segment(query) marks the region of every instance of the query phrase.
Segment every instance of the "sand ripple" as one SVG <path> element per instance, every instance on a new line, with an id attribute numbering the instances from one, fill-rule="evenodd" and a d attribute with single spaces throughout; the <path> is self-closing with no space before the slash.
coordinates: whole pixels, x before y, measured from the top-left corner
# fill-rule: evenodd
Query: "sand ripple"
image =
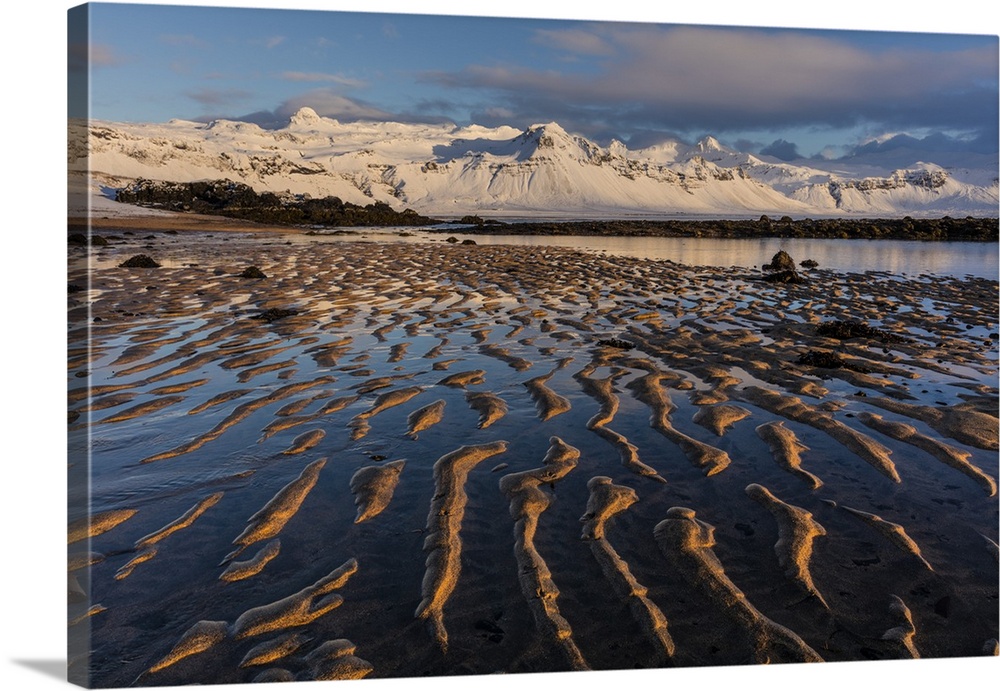
<path id="1" fill-rule="evenodd" d="M 675 507 L 668 511 L 667 518 L 655 527 L 654 536 L 663 553 L 670 561 L 672 567 L 679 570 L 691 586 L 704 592 L 724 612 L 743 629 L 753 646 L 757 663 L 780 662 L 822 662 L 822 658 L 795 633 L 767 618 L 754 607 L 739 588 L 730 580 L 712 548 L 715 544 L 714 527 L 695 517 L 695 512 L 687 508 Z"/>
<path id="2" fill-rule="evenodd" d="M 812 554 L 814 539 L 826 535 L 826 530 L 813 518 L 811 513 L 803 509 L 787 504 L 776 497 L 767 489 L 757 484 L 749 484 L 746 489 L 747 495 L 765 507 L 775 519 L 778 525 L 779 538 L 774 547 L 780 566 L 784 569 L 787 576 L 826 606 L 826 602 L 816 587 L 810 572 L 810 561 Z"/>
<path id="3" fill-rule="evenodd" d="M 589 668 L 574 640 L 570 624 L 560 613 L 557 603 L 559 592 L 544 558 L 539 554 L 534 543 L 540 515 L 550 506 L 551 498 L 539 487 L 544 484 L 552 484 L 561 479 L 578 464 L 580 452 L 557 437 L 551 437 L 549 449 L 540 468 L 507 475 L 500 479 L 500 489 L 510 501 L 510 513 L 515 522 L 515 554 L 518 565 L 521 588 L 530 606 L 537 626 L 561 648 L 571 669 L 581 670 Z"/>
<path id="4" fill-rule="evenodd" d="M 443 617 L 443 607 L 456 586 L 461 569 L 461 556 L 462 544 L 460 532 L 467 499 L 464 487 L 469 472 L 482 461 L 506 451 L 507 444 L 504 440 L 481 445 L 464 446 L 438 459 L 434 466 L 435 493 L 427 519 L 427 535 L 423 547 L 427 554 L 422 590 L 422 599 L 414 614 L 416 618 L 430 620 L 435 638 L 443 650 L 447 650 L 448 636 Z"/>
<path id="5" fill-rule="evenodd" d="M 600 565 L 604 575 L 618 595 L 626 600 L 635 619 L 645 634 L 653 643 L 660 656 L 660 663 L 664 664 L 674 655 L 675 645 L 669 633 L 666 616 L 648 597 L 647 588 L 638 582 L 632 574 L 627 564 L 614 549 L 605 536 L 605 524 L 612 517 L 638 501 L 638 495 L 630 488 L 614 484 L 607 476 L 595 476 L 588 483 L 589 495 L 586 512 L 580 519 L 584 524 L 582 538 L 590 541 L 591 550 Z"/>
<path id="6" fill-rule="evenodd" d="M 326 458 L 321 458 L 307 465 L 297 478 L 278 491 L 263 507 L 248 519 L 248 527 L 232 542 L 239 547 L 223 561 L 229 561 L 237 556 L 247 547 L 256 542 L 276 537 L 287 523 L 298 511 L 301 505 L 318 480 L 318 475 L 326 463 Z"/>
<path id="7" fill-rule="evenodd" d="M 369 466 L 362 468 L 355 472 L 350 481 L 351 492 L 356 495 L 355 503 L 359 506 L 354 523 L 360 523 L 379 514 L 387 507 L 391 500 L 405 464 L 405 460 L 397 460 L 381 466 Z"/>
<path id="8" fill-rule="evenodd" d="M 767 443 L 775 461 L 781 468 L 803 480 L 813 489 L 819 488 L 823 483 L 818 477 L 801 468 L 801 453 L 810 449 L 800 442 L 793 431 L 784 426 L 782 421 L 774 421 L 758 426 L 755 430 L 758 436 Z"/>

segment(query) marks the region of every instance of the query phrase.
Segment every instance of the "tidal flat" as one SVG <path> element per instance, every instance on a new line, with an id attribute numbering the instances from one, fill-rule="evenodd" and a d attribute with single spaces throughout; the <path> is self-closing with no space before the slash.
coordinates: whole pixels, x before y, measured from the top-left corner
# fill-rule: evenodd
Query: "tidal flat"
<path id="1" fill-rule="evenodd" d="M 993 277 L 808 269 L 801 283 L 769 283 L 760 269 L 688 264 L 551 247 L 420 242 L 312 241 L 269 233 L 121 232 L 106 245 L 70 247 L 68 388 L 71 468 L 89 464 L 89 511 L 70 515 L 70 632 L 83 632 L 91 653 L 70 659 L 71 673 L 97 687 L 555 671 L 996 655 L 998 634 L 998 281 Z M 120 266 L 140 252 L 161 265 L 150 269 Z"/>

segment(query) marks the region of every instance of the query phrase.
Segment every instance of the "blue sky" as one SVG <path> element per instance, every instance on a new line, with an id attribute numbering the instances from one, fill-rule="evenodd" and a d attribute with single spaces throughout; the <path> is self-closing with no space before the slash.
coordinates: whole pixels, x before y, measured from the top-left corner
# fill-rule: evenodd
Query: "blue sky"
<path id="1" fill-rule="evenodd" d="M 996 35 L 786 29 L 652 23 L 280 10 L 98 3 L 90 6 L 91 115 L 98 119 L 160 122 L 172 119 L 248 119 L 266 126 L 279 126 L 299 107 L 307 105 L 330 118 L 525 125 L 553 121 L 605 144 L 613 137 L 640 147 L 674 136 L 689 142 L 711 133 L 728 145 L 790 158 L 796 154 L 838 157 L 872 138 L 906 133 L 908 146 L 948 146 L 984 153 L 997 153 L 998 43 Z"/>

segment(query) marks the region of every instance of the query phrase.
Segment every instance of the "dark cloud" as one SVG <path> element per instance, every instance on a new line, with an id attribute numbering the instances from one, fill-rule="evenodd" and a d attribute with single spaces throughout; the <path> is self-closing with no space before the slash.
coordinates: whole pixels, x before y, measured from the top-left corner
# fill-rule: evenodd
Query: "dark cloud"
<path id="1" fill-rule="evenodd" d="M 287 127 L 290 117 L 303 107 L 309 107 L 321 116 L 345 122 L 362 121 L 385 121 L 430 123 L 437 124 L 451 122 L 451 119 L 434 114 L 422 113 L 394 113 L 386 111 L 364 100 L 348 97 L 330 88 L 319 88 L 305 92 L 286 100 L 273 110 L 262 110 L 240 115 L 230 115 L 203 116 L 195 119 L 199 121 L 208 121 L 214 119 L 228 119 L 253 123 L 265 128 L 273 129 Z"/>
<path id="2" fill-rule="evenodd" d="M 995 166 L 998 147 L 997 131 L 995 129 L 985 134 L 962 138 L 953 136 L 940 132 L 935 132 L 923 137 L 915 137 L 904 133 L 885 138 L 875 139 L 856 146 L 847 152 L 845 158 L 860 160 L 871 158 L 889 162 L 900 167 L 909 166 L 921 161 L 930 160 L 940 165 L 947 166 L 955 165 L 960 166 L 967 165 L 978 160 L 984 166 Z"/>
<path id="3" fill-rule="evenodd" d="M 559 50 L 576 50 L 579 58 L 600 54 L 592 73 L 534 69 L 513 65 L 469 65 L 458 71 L 426 73 L 421 78 L 443 86 L 480 92 L 491 107 L 501 103 L 523 123 L 538 118 L 566 123 L 579 122 L 585 134 L 612 122 L 624 135 L 641 130 L 713 131 L 717 133 L 807 126 L 842 128 L 877 122 L 891 129 L 939 128 L 979 131 L 997 130 L 997 46 L 959 51 L 906 50 L 870 51 L 823 33 L 701 27 L 662 27 L 643 25 L 615 24 L 563 31 L 549 31 L 542 37 Z"/>
<path id="4" fill-rule="evenodd" d="M 886 139 L 879 139 L 870 141 L 855 147 L 852 153 L 857 156 L 869 153 L 883 153 L 903 149 L 933 153 L 952 151 L 958 151 L 972 153 L 988 153 L 996 150 L 996 137 L 990 138 L 979 137 L 964 139 L 953 137 L 941 132 L 935 132 L 921 138 L 914 137 L 908 134 L 898 134 Z"/>
<path id="5" fill-rule="evenodd" d="M 789 161 L 796 160 L 802 157 L 798 151 L 796 144 L 779 138 L 759 151 L 760 155 L 770 156 L 783 161 Z"/>
<path id="6" fill-rule="evenodd" d="M 765 145 L 759 141 L 740 138 L 732 142 L 732 145 L 736 150 L 744 152 L 759 152 Z"/>

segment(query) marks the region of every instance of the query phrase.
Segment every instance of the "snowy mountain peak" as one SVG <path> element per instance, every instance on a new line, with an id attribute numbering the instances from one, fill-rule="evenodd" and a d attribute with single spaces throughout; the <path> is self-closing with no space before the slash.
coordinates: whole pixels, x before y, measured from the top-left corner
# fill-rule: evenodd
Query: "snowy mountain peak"
<path id="1" fill-rule="evenodd" d="M 302 128 L 315 128 L 315 126 L 325 122 L 332 124 L 338 124 L 336 120 L 329 119 L 321 117 L 315 110 L 309 107 L 302 107 L 291 116 L 289 123 L 289 128 L 301 129 Z"/>
<path id="2" fill-rule="evenodd" d="M 552 148 L 558 143 L 564 144 L 572 142 L 572 137 L 561 126 L 554 122 L 542 124 L 535 124 L 527 128 L 521 136 L 525 143 L 534 143 L 540 148 Z"/>
<path id="3" fill-rule="evenodd" d="M 70 152 L 70 167 L 99 184 L 116 187 L 123 180 L 140 178 L 174 182 L 227 179 L 248 184 L 258 191 L 340 197 L 343 201 L 363 205 L 376 201 L 434 216 L 544 212 L 584 217 L 638 214 L 688 214 L 724 217 L 753 214 L 904 216 L 977 215 L 995 217 L 998 213 L 996 158 L 965 158 L 960 166 L 923 159 L 922 164 L 872 152 L 862 160 L 771 162 L 721 146 L 714 137 L 705 137 L 692 146 L 673 139 L 639 150 L 615 139 L 605 148 L 550 121 L 524 129 L 366 121 L 341 123 L 306 107 L 293 114 L 286 128 L 269 129 L 245 122 L 218 120 L 206 125 L 177 119 L 165 124 L 91 122 L 88 146 Z"/>
<path id="4" fill-rule="evenodd" d="M 710 135 L 706 136 L 696 143 L 692 149 L 692 153 L 702 154 L 713 153 L 728 152 L 717 139 Z"/>

